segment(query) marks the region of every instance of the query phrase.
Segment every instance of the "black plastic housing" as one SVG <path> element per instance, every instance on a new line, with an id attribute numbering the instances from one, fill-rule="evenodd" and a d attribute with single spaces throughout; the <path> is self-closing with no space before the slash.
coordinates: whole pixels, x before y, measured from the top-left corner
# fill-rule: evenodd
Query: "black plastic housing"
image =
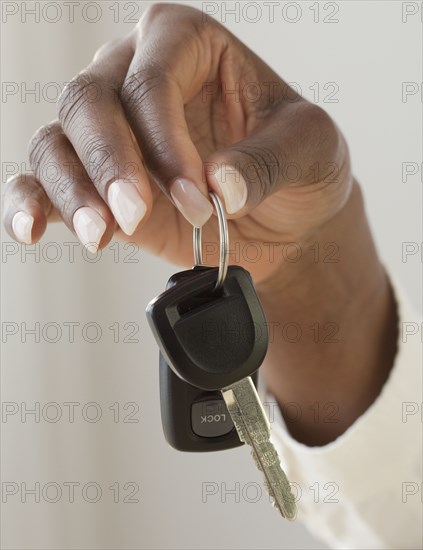
<path id="1" fill-rule="evenodd" d="M 213 292 L 217 277 L 217 268 L 195 269 L 177 273 L 170 278 L 165 291 L 148 304 L 146 312 L 150 326 L 166 362 L 179 377 L 193 386 L 205 390 L 219 390 L 254 373 L 260 366 L 267 352 L 268 338 L 266 319 L 249 273 L 241 267 L 229 266 L 223 287 L 220 291 Z"/>
<path id="2" fill-rule="evenodd" d="M 192 424 L 192 405 L 213 400 L 220 403 L 222 410 L 227 408 L 220 392 L 216 391 L 205 391 L 189 384 L 178 377 L 167 364 L 160 353 L 160 396 L 161 416 L 164 435 L 168 443 L 176 450 L 188 452 L 207 452 L 225 450 L 243 445 L 232 422 L 230 431 L 224 434 L 213 437 L 200 436 L 194 432 Z M 252 375 L 253 382 L 257 384 L 258 372 Z"/>

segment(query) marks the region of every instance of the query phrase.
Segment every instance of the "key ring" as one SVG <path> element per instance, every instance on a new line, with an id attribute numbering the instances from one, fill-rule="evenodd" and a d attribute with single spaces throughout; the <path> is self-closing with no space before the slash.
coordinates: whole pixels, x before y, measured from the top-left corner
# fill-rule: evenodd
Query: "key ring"
<path id="1" fill-rule="evenodd" d="M 209 193 L 216 209 L 219 224 L 220 246 L 220 258 L 218 276 L 214 290 L 218 290 L 222 287 L 225 280 L 228 268 L 229 248 L 229 241 L 227 220 L 225 215 L 223 206 L 219 197 L 213 192 Z M 202 227 L 194 227 L 193 236 L 193 244 L 195 265 L 200 266 L 204 265 L 202 259 Z"/>

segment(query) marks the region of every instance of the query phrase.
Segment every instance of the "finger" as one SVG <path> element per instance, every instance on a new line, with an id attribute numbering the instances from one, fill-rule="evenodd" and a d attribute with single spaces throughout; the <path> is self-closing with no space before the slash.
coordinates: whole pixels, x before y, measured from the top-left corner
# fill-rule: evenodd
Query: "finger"
<path id="1" fill-rule="evenodd" d="M 32 174 L 19 174 L 10 179 L 6 185 L 4 200 L 4 213 L 3 217 L 4 225 L 9 235 L 14 239 L 23 244 L 32 244 L 38 242 L 44 233 L 47 223 L 47 218 L 52 208 L 50 201 L 41 185 Z"/>
<path id="2" fill-rule="evenodd" d="M 97 192 L 76 154 L 72 146 L 64 134 L 59 122 L 57 121 L 38 130 L 32 139 L 29 146 L 29 155 L 31 166 L 37 178 L 51 202 L 58 211 L 67 226 L 91 252 L 95 253 L 99 246 L 103 247 L 109 242 L 113 235 L 115 227 L 114 219 L 109 209 Z"/>
<path id="3" fill-rule="evenodd" d="M 195 33 L 195 27 L 192 17 L 201 18 L 201 13 L 180 6 L 174 9 L 158 6 L 149 10 L 140 23 L 138 34 L 134 36 L 136 50 L 120 94 L 124 108 L 142 152 L 147 168 L 164 192 L 172 197 L 179 210 L 193 225 L 202 226 L 213 213 L 204 176 L 202 160 L 190 136 L 185 116 L 185 104 L 199 91 L 210 70 L 210 52 Z M 172 32 L 175 27 L 179 32 Z"/>
<path id="4" fill-rule="evenodd" d="M 82 73 L 77 76 L 64 91 L 59 101 L 59 116 L 63 129 L 101 197 L 109 206 L 121 229 L 128 235 L 132 235 L 141 221 L 145 222 L 152 208 L 152 195 L 149 180 L 138 149 L 118 98 L 118 92 L 133 55 L 133 51 L 128 40 L 122 40 L 102 48 L 96 55 L 92 64 Z"/>
<path id="5" fill-rule="evenodd" d="M 245 215 L 273 193 L 284 187 L 301 183 L 316 183 L 314 190 L 318 191 L 318 181 L 314 179 L 315 173 L 312 167 L 329 165 L 335 159 L 339 144 L 339 133 L 330 117 L 321 109 L 302 100 L 293 107 L 276 107 L 273 113 L 264 119 L 252 134 L 247 138 L 211 155 L 205 163 L 206 177 L 210 187 L 223 199 L 226 210 L 233 218 Z M 316 194 L 309 197 L 317 206 Z M 327 183 L 322 183 L 320 187 L 325 187 Z"/>

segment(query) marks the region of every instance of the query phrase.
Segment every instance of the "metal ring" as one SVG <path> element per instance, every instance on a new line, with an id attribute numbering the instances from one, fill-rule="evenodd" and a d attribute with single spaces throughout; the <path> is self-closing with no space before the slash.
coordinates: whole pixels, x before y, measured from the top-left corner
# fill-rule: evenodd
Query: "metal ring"
<path id="1" fill-rule="evenodd" d="M 222 287 L 225 280 L 228 268 L 229 250 L 229 244 L 228 227 L 224 209 L 219 197 L 213 192 L 209 193 L 216 209 L 219 224 L 220 244 L 220 259 L 218 275 L 214 290 L 218 290 Z M 194 259 L 196 265 L 204 265 L 202 259 L 202 227 L 194 227 L 193 236 Z"/>

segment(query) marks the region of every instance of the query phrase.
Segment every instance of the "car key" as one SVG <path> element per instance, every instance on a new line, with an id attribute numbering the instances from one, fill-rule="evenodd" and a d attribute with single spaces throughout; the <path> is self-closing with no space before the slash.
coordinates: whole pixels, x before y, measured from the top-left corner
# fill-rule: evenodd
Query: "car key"
<path id="1" fill-rule="evenodd" d="M 209 392 L 218 391 L 222 393 L 240 440 L 251 446 L 256 465 L 264 474 L 266 488 L 283 516 L 294 520 L 296 513 L 295 500 L 291 492 L 288 480 L 280 466 L 278 454 L 270 440 L 270 426 L 250 376 L 259 368 L 266 354 L 268 341 L 266 321 L 249 273 L 241 267 L 230 266 L 221 289 L 215 290 L 217 274 L 217 268 L 200 271 L 192 270 L 191 277 L 181 277 L 178 283 L 165 291 L 148 305 L 147 314 L 150 325 L 166 362 L 177 376 L 192 386 Z M 210 339 L 207 327 L 217 331 L 220 336 L 219 340 Z M 235 332 L 235 338 L 231 340 L 230 335 L 234 333 L 234 325 L 239 330 Z"/>
<path id="2" fill-rule="evenodd" d="M 261 365 L 267 350 L 267 328 L 264 315 L 250 276 L 247 271 L 237 266 L 227 267 L 228 241 L 226 221 L 219 199 L 211 193 L 218 214 L 221 239 L 221 261 L 219 269 L 210 269 L 196 272 L 195 276 L 186 278 L 167 290 L 149 304 L 147 311 L 149 322 L 164 358 L 176 375 L 193 386 L 209 391 L 220 390 L 224 398 L 240 439 L 251 446 L 256 465 L 264 474 L 266 487 L 280 513 L 292 521 L 296 515 L 296 505 L 287 479 L 281 467 L 277 453 L 270 440 L 270 426 L 250 377 Z M 222 341 L 217 345 L 201 336 L 207 323 L 226 329 L 221 331 Z M 227 340 L 227 322 L 238 323 L 245 338 L 234 343 Z M 201 247 L 198 243 L 199 228 L 195 228 L 194 248 L 197 264 Z"/>

